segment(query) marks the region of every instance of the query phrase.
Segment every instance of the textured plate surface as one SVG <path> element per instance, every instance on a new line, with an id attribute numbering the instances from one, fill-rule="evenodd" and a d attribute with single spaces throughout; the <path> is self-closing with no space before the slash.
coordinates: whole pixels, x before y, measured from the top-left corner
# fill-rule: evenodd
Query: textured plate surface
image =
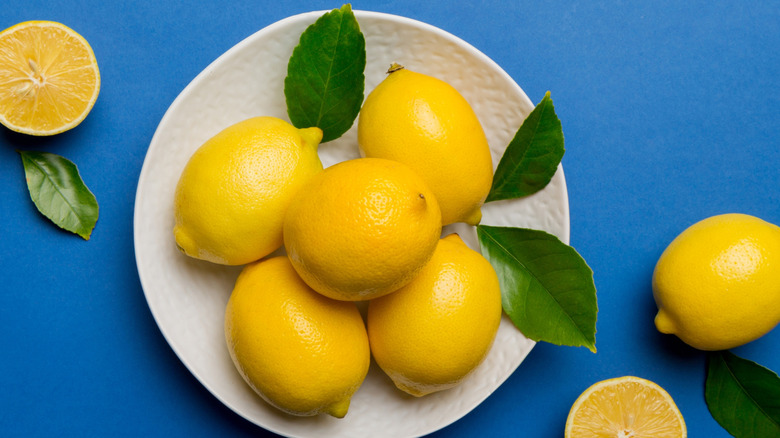
<path id="1" fill-rule="evenodd" d="M 286 436 L 401 437 L 418 436 L 433 432 L 459 419 L 488 397 L 519 365 L 534 345 L 504 315 L 494 345 L 486 360 L 462 385 L 418 399 L 398 391 L 373 362 L 366 380 L 353 398 L 348 415 L 340 420 L 324 415 L 311 418 L 289 417 L 266 404 L 248 388 L 234 368 L 226 348 L 223 332 L 224 308 L 240 268 L 219 266 L 180 255 L 173 242 L 173 195 L 178 176 L 192 153 L 206 140 L 230 124 L 258 114 L 287 118 L 283 90 L 287 61 L 303 30 L 325 12 L 319 11 L 289 17 L 255 33 L 218 58 L 182 91 L 161 120 L 147 153 L 137 188 L 134 223 L 136 259 L 139 275 L 149 307 L 163 335 L 183 363 L 204 386 L 233 411 L 262 427 Z M 499 66 L 467 43 L 435 27 L 403 17 L 370 12 L 354 11 L 367 41 L 366 91 L 372 90 L 385 76 L 385 70 L 394 61 L 416 71 L 444 79 L 460 91 L 473 106 L 487 133 L 495 168 L 504 149 L 534 106 L 522 90 Z M 490 203 L 483 208 L 483 224 L 536 228 L 548 231 L 569 243 L 568 197 L 563 172 L 560 167 L 550 184 L 542 191 L 525 199 Z M 325 166 L 358 156 L 355 126 L 340 139 L 320 146 L 319 152 Z M 459 224 L 446 227 L 444 234 L 457 231 L 473 249 L 478 245 L 474 228 Z"/>

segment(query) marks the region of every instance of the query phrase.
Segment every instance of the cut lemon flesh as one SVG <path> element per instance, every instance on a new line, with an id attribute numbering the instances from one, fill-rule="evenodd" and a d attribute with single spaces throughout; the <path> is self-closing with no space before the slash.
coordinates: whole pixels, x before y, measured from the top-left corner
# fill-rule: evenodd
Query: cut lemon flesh
<path id="1" fill-rule="evenodd" d="M 13 26 L 0 33 L 0 122 L 11 130 L 32 135 L 53 135 L 75 127 L 86 117 L 96 101 L 100 87 L 100 76 L 96 59 L 88 42 L 80 35 L 71 29 L 59 23 L 47 21 L 28 21 Z"/>
<path id="2" fill-rule="evenodd" d="M 565 434 L 566 438 L 681 438 L 687 437 L 687 431 L 682 415 L 670 395 L 658 385 L 650 381 L 632 376 L 625 376 L 596 383 L 582 393 L 572 406 L 566 423 Z"/>

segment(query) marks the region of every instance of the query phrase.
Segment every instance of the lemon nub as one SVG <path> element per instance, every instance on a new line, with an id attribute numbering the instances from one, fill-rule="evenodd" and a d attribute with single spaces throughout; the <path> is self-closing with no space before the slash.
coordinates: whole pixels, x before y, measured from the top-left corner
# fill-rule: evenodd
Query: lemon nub
<path id="1" fill-rule="evenodd" d="M 312 147 L 317 149 L 321 141 L 323 136 L 323 132 L 320 128 L 316 127 L 307 128 L 299 129 L 299 132 L 303 141 L 304 147 Z"/>
<path id="2" fill-rule="evenodd" d="M 662 333 L 669 334 L 673 334 L 675 331 L 675 327 L 673 322 L 668 316 L 665 312 L 659 311 L 654 319 L 654 323 L 657 329 Z"/>
<path id="3" fill-rule="evenodd" d="M 327 413 L 332 416 L 338 418 L 344 418 L 348 411 L 350 404 L 351 399 L 348 397 L 334 404 L 328 409 Z"/>
<path id="4" fill-rule="evenodd" d="M 474 226 L 478 225 L 481 221 L 482 215 L 481 208 L 478 207 L 473 211 L 465 217 L 464 222 L 470 225 Z"/>

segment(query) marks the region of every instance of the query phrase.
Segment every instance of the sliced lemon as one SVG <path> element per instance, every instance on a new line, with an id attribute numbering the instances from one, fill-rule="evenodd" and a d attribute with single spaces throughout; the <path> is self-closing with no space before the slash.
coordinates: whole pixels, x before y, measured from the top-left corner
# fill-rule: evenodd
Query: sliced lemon
<path id="1" fill-rule="evenodd" d="M 671 397 L 665 390 L 653 382 L 633 376 L 626 376 L 607 380 L 596 383 L 583 392 L 574 403 L 569 413 L 565 429 L 565 438 L 587 438 L 591 437 L 608 438 L 687 438 L 687 431 L 682 415 Z"/>
<path id="2" fill-rule="evenodd" d="M 96 101 L 100 87 L 100 76 L 95 56 L 88 42 L 79 34 L 62 24 L 49 21 L 29 21 L 18 24 L 0 32 L 0 122 L 13 131 L 40 136 L 57 134 L 77 126 L 87 115 Z"/>

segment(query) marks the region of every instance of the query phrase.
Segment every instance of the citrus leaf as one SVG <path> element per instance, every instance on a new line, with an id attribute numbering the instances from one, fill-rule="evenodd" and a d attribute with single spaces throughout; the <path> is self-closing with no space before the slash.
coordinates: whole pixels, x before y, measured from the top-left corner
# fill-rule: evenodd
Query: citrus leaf
<path id="1" fill-rule="evenodd" d="M 776 373 L 752 361 L 741 358 L 728 351 L 709 353 L 708 360 L 708 369 L 705 387 L 705 397 L 710 413 L 717 422 L 732 435 L 738 438 L 747 437 L 780 437 L 780 379 Z"/>
<path id="2" fill-rule="evenodd" d="M 289 60 L 284 86 L 288 115 L 293 125 L 299 128 L 318 127 L 323 131 L 323 143 L 338 138 L 350 129 L 358 114 L 364 97 L 366 55 L 364 37 L 349 4 L 326 13 L 304 31 Z"/>
<path id="3" fill-rule="evenodd" d="M 55 154 L 42 152 L 20 151 L 25 173 L 28 189 L 32 200 L 40 212 L 61 228 L 79 235 L 88 241 L 98 218 L 98 205 L 95 197 L 84 183 L 75 164 L 65 158 Z"/>
<path id="4" fill-rule="evenodd" d="M 595 338 L 597 311 L 596 289 L 593 280 L 593 272 L 577 252 L 554 236 L 543 231 L 522 228 L 498 227 L 479 225 L 477 231 L 482 253 L 490 262 L 496 271 L 500 282 L 503 308 L 514 324 L 527 337 L 536 341 L 543 341 L 559 345 L 584 346 L 595 352 Z"/>
<path id="5" fill-rule="evenodd" d="M 557 169 L 565 152 L 563 135 L 561 123 L 555 112 L 549 90 L 542 100 L 534 109 L 524 121 L 505 151 L 497 167 L 493 180 L 492 187 L 485 202 L 507 199 L 514 199 L 530 195 L 542 189 L 549 183 Z"/>

